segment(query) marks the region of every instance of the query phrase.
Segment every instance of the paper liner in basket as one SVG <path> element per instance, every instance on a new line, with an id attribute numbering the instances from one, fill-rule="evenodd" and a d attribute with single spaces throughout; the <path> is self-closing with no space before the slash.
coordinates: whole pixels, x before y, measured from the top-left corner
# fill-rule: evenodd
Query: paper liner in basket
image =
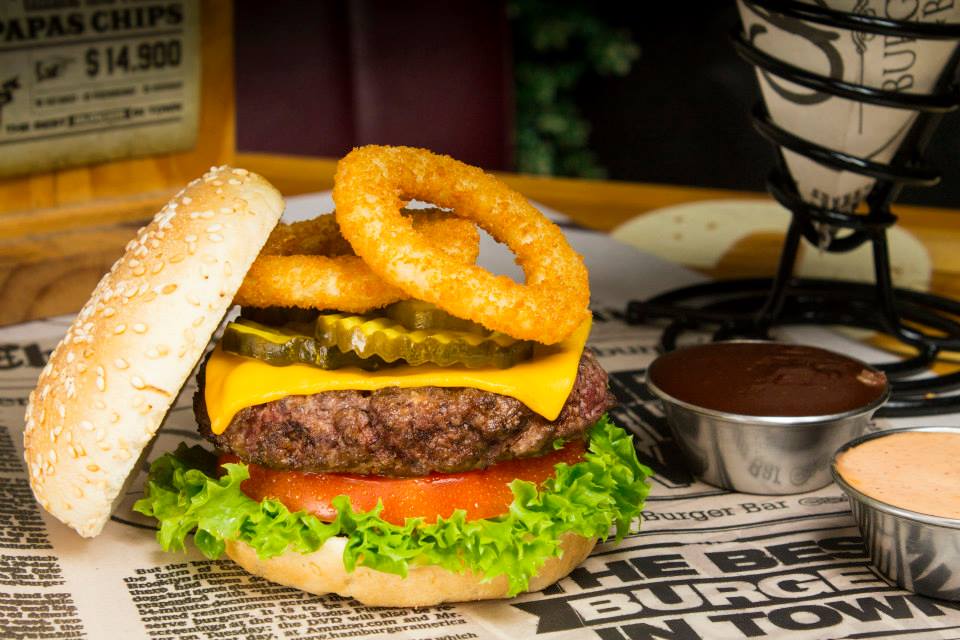
<path id="1" fill-rule="evenodd" d="M 884 36 L 829 27 L 779 15 L 737 0 L 746 39 L 763 52 L 811 72 L 852 83 L 906 93 L 931 93 L 957 43 L 953 41 L 940 41 Z M 882 163 L 890 162 L 916 118 L 916 112 L 861 103 L 808 89 L 757 68 L 757 75 L 767 110 L 776 124 L 797 136 L 826 147 Z M 874 179 L 849 172 L 833 170 L 783 148 L 784 159 L 803 199 L 812 204 L 844 211 L 853 210 L 873 187 Z M 891 2 L 884 0 L 802 0 L 807 3 L 842 11 L 916 22 L 960 22 L 960 2 Z"/>

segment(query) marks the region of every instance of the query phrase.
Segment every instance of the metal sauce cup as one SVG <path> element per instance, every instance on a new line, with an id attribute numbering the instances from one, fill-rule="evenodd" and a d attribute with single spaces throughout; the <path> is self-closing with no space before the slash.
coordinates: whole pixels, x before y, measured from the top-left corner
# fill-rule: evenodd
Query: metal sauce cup
<path id="1" fill-rule="evenodd" d="M 693 474 L 707 483 L 738 492 L 769 495 L 781 495 L 809 492 L 823 487 L 831 483 L 830 463 L 835 450 L 852 438 L 864 432 L 872 415 L 889 398 L 889 385 L 873 402 L 843 413 L 807 416 L 757 416 L 718 411 L 684 402 L 663 391 L 652 380 L 648 368 L 647 387 L 661 400 L 670 429 Z"/>
<path id="2" fill-rule="evenodd" d="M 873 565 L 890 581 L 906 589 L 925 596 L 947 600 L 960 601 L 960 520 L 924 514 L 895 506 L 868 496 L 849 485 L 837 470 L 837 459 L 844 452 L 868 441 L 902 432 L 944 432 L 960 434 L 960 427 L 912 427 L 887 430 L 858 437 L 844 445 L 835 455 L 831 469 L 835 481 L 849 497 L 852 511 L 858 524 Z"/>

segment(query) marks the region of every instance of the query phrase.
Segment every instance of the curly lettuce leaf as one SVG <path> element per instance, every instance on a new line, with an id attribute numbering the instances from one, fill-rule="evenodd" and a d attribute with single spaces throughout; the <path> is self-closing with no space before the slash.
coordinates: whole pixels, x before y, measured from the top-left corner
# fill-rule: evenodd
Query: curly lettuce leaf
<path id="1" fill-rule="evenodd" d="M 421 518 L 408 518 L 403 526 L 386 522 L 379 516 L 382 504 L 367 512 L 354 511 L 346 495 L 332 500 L 338 514 L 332 522 L 325 522 L 303 511 L 291 512 L 277 500 L 253 501 L 239 489 L 250 474 L 245 464 L 226 464 L 224 474 L 217 477 L 215 456 L 200 447 L 181 444 L 174 453 L 162 456 L 152 464 L 144 497 L 134 505 L 134 510 L 159 520 L 158 540 L 166 551 L 184 551 L 186 535 L 194 531 L 194 543 L 205 556 L 216 559 L 223 553 L 226 540 L 241 541 L 253 547 L 261 558 L 269 558 L 291 550 L 306 554 L 317 550 L 332 536 L 346 537 L 343 561 L 349 571 L 360 565 L 405 577 L 411 565 L 433 564 L 455 572 L 471 571 L 489 580 L 504 574 L 508 579 L 510 596 L 522 591 L 548 558 L 561 555 L 559 538 L 568 531 L 586 537 L 607 538 L 615 526 L 617 541 L 629 532 L 633 520 L 639 516 L 649 489 L 647 479 L 652 473 L 637 460 L 631 436 L 604 416 L 589 429 L 590 445 L 583 461 L 572 465 L 557 464 L 554 475 L 538 487 L 529 481 L 515 480 L 509 485 L 514 497 L 507 513 L 495 518 L 468 521 L 463 509 L 429 524 Z"/>

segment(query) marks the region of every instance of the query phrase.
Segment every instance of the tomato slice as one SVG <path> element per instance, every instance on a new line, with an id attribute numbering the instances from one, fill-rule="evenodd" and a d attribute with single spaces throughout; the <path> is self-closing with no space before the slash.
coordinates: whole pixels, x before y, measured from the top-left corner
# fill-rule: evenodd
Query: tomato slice
<path id="1" fill-rule="evenodd" d="M 268 497 L 277 499 L 292 511 L 305 510 L 326 521 L 333 520 L 337 514 L 330 501 L 339 494 L 349 496 L 353 510 L 366 511 L 375 507 L 379 498 L 384 506 L 381 516 L 386 521 L 402 525 L 407 517 L 422 517 L 428 522 L 435 522 L 438 516 L 448 517 L 457 509 L 464 509 L 469 520 L 494 517 L 507 512 L 513 497 L 508 485 L 515 479 L 530 481 L 538 485 L 553 475 L 557 463 L 574 464 L 582 460 L 585 450 L 584 442 L 576 441 L 543 456 L 501 462 L 485 469 L 460 473 L 435 473 L 428 476 L 411 478 L 392 478 L 351 474 L 317 473 L 272 470 L 255 464 L 249 464 L 250 478 L 241 485 L 242 491 L 252 499 L 260 501 Z M 239 458 L 230 454 L 222 454 L 219 464 L 239 462 Z"/>

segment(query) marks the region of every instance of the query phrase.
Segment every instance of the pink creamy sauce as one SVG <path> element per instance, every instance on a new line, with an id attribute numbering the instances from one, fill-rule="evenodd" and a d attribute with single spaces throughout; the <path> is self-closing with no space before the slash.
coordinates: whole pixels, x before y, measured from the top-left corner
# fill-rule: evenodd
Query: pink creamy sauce
<path id="1" fill-rule="evenodd" d="M 837 471 L 845 481 L 865 495 L 894 506 L 929 515 L 960 519 L 960 433 L 940 432 L 908 432 L 893 434 L 868 441 L 842 453 L 837 460 Z"/>

